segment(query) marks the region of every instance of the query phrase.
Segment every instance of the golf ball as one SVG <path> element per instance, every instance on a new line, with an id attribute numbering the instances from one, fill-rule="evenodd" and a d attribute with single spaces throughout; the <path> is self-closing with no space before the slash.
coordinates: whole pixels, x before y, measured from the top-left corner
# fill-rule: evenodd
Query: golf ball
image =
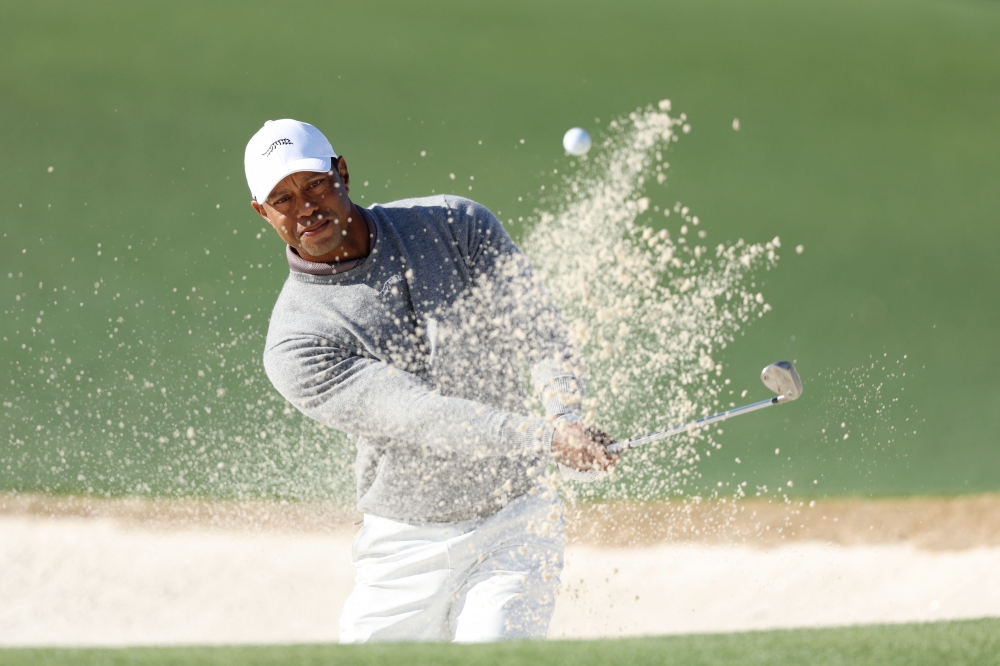
<path id="1" fill-rule="evenodd" d="M 571 155 L 579 157 L 587 154 L 591 147 L 592 141 L 590 136 L 587 131 L 579 127 L 575 127 L 567 131 L 563 138 L 563 145 L 566 152 Z"/>

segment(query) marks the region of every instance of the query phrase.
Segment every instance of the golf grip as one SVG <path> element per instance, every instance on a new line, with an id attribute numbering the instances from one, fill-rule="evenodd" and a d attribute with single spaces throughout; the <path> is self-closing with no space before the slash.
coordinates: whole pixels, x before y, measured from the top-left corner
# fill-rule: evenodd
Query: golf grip
<path id="1" fill-rule="evenodd" d="M 617 442 L 607 447 L 608 452 L 618 453 L 652 443 L 717 422 L 724 421 L 735 416 L 759 410 L 779 403 L 782 396 L 775 397 L 705 417 L 644 436 L 636 439 Z"/>

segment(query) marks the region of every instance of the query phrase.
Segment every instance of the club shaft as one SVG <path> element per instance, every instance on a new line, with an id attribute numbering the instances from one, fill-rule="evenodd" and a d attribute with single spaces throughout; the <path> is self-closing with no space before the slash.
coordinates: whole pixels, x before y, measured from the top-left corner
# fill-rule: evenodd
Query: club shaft
<path id="1" fill-rule="evenodd" d="M 649 444 L 683 433 L 737 416 L 769 407 L 781 403 L 780 396 L 736 408 L 730 410 L 705 417 L 631 440 L 616 443 L 607 447 L 609 451 L 617 453 Z"/>

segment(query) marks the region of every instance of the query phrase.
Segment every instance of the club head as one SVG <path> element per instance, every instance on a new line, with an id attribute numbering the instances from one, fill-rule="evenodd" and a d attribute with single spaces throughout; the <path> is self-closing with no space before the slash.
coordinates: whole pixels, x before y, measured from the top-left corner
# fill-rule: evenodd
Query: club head
<path id="1" fill-rule="evenodd" d="M 782 401 L 792 401 L 801 396 L 803 389 L 801 380 L 793 364 L 787 361 L 779 361 L 766 366 L 761 372 L 761 380 L 771 391 L 779 395 Z"/>

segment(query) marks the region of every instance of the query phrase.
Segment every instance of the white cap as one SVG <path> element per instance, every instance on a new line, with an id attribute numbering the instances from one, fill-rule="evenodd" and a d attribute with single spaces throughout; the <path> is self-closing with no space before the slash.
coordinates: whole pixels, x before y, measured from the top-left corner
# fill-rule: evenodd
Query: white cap
<path id="1" fill-rule="evenodd" d="M 258 202 L 264 202 L 278 182 L 290 174 L 305 171 L 326 172 L 331 170 L 332 158 L 338 157 L 327 138 L 316 128 L 309 124 L 290 119 L 268 120 L 247 144 L 245 155 L 245 170 L 248 184 L 254 199 Z"/>

